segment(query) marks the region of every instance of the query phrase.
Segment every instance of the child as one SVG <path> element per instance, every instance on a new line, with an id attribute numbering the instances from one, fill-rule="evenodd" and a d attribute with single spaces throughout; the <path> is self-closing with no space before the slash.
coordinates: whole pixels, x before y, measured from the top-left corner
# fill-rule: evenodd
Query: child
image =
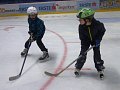
<path id="1" fill-rule="evenodd" d="M 45 26 L 43 21 L 37 17 L 38 13 L 36 8 L 32 6 L 28 8 L 27 11 L 28 17 L 29 29 L 28 33 L 30 34 L 30 38 L 25 42 L 25 48 L 21 53 L 22 57 L 23 56 L 27 53 L 29 46 L 29 42 L 37 41 L 36 42 L 37 44 L 40 49 L 43 53 L 43 54 L 39 59 L 39 60 L 43 60 L 49 57 L 48 50 L 48 48 L 47 50 L 42 41 L 42 39 L 43 38 L 45 31 Z"/>
<path id="2" fill-rule="evenodd" d="M 96 20 L 94 17 L 95 11 L 89 8 L 84 8 L 78 12 L 77 17 L 78 18 L 80 22 L 79 29 L 79 37 L 81 41 L 81 48 L 80 55 L 84 53 L 90 46 L 91 44 L 92 46 L 95 45 L 95 47 L 93 49 L 94 55 L 94 59 L 95 67 L 100 74 L 100 78 L 102 78 L 104 76 L 103 71 L 103 69 L 105 69 L 104 65 L 103 67 L 104 62 L 101 58 L 100 49 L 100 43 L 104 34 L 106 30 L 103 24 L 104 23 L 100 23 L 102 22 Z M 87 53 L 86 55 L 82 55 L 82 57 L 78 59 L 76 64 L 75 65 L 76 68 L 74 73 L 76 74 L 74 75 L 79 75 L 80 73 L 80 71 L 84 64 L 86 60 L 86 57 Z"/>

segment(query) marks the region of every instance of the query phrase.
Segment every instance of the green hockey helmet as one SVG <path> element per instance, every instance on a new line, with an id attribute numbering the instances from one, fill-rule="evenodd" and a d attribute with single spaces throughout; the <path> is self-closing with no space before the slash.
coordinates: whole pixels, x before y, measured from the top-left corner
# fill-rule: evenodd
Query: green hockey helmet
<path id="1" fill-rule="evenodd" d="M 77 18 L 85 19 L 86 18 L 93 18 L 93 17 L 95 13 L 95 11 L 93 9 L 89 8 L 83 8 L 77 13 L 76 17 L 77 15 Z"/>

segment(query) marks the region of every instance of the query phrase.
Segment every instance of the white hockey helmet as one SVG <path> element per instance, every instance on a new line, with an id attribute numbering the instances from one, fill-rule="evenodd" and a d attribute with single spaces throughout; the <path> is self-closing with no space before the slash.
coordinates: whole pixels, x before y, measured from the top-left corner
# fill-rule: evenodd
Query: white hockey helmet
<path id="1" fill-rule="evenodd" d="M 32 15 L 37 14 L 38 13 L 36 8 L 33 6 L 29 7 L 28 6 L 27 13 L 27 14 Z"/>

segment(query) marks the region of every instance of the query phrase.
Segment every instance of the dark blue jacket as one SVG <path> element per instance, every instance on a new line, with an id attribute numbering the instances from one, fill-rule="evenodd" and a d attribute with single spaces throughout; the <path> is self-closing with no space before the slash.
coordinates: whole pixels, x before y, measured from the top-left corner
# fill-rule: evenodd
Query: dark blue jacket
<path id="1" fill-rule="evenodd" d="M 45 26 L 43 21 L 37 17 L 36 16 L 35 20 L 33 20 L 30 18 L 28 18 L 29 28 L 29 33 L 33 33 L 33 36 L 36 40 L 39 36 L 39 38 L 42 38 L 45 32 Z"/>
<path id="2" fill-rule="evenodd" d="M 83 25 L 79 25 L 79 37 L 81 41 L 81 44 L 84 45 L 89 45 L 90 44 L 95 45 L 96 43 L 95 44 L 96 40 L 100 40 L 101 41 L 104 34 L 106 30 L 104 26 L 104 24 L 99 21 L 97 21 L 97 20 L 93 18 L 92 21 L 91 25 L 89 26 Z"/>

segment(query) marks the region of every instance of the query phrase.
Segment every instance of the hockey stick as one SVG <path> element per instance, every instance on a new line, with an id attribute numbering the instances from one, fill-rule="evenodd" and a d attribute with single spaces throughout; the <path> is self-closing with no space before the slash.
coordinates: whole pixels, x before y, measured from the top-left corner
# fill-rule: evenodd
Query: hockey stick
<path id="1" fill-rule="evenodd" d="M 12 81 L 17 79 L 21 76 L 25 62 L 28 54 L 28 52 L 32 42 L 30 40 L 29 42 L 29 46 L 26 54 L 25 55 L 25 56 L 22 66 L 21 70 L 19 74 L 15 76 L 9 77 L 9 81 Z"/>
<path id="2" fill-rule="evenodd" d="M 49 76 L 55 76 L 55 77 L 62 73 L 64 71 L 75 62 L 82 57 L 82 55 L 84 55 L 85 54 L 93 48 L 96 46 L 94 45 L 92 46 L 88 49 L 88 50 L 84 52 L 84 54 L 81 55 L 67 66 L 62 70 L 59 72 L 55 74 L 45 71 L 44 73 Z"/>

